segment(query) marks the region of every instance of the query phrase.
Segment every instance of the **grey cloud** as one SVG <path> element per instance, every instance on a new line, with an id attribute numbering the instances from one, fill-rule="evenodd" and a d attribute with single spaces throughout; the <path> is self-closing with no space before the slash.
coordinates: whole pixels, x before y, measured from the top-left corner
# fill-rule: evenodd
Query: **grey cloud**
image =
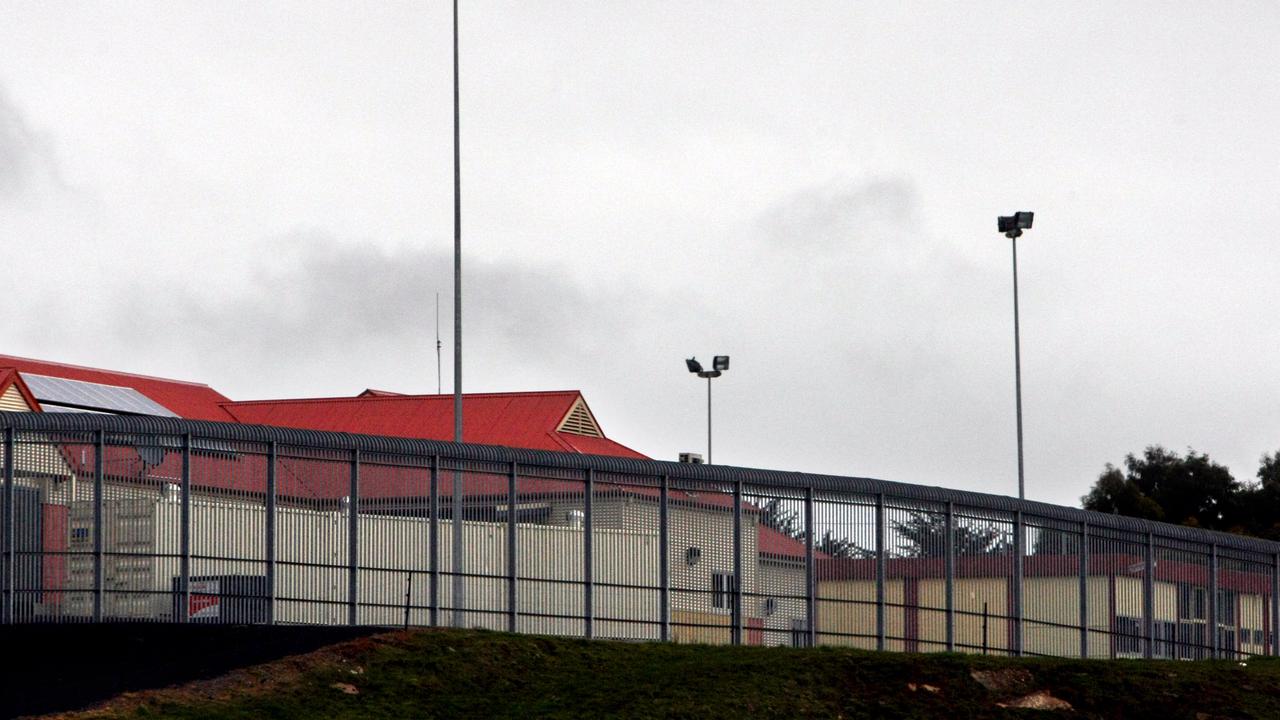
<path id="1" fill-rule="evenodd" d="M 113 326 L 116 341 L 124 345 L 155 334 L 156 328 L 166 328 L 203 351 L 231 357 L 264 360 L 334 354 L 418 342 L 434 333 L 435 292 L 441 292 L 441 337 L 450 338 L 452 323 L 452 254 L 422 247 L 383 248 L 370 242 L 342 242 L 323 234 L 307 234 L 274 242 L 248 288 L 240 292 L 223 291 L 211 299 L 184 288 L 171 286 L 131 287 L 120 292 Z M 532 268 L 511 263 L 480 261 L 464 263 L 464 319 L 469 340 L 502 347 L 502 351 L 534 361 L 552 361 L 576 344 L 627 325 L 623 296 L 579 285 L 555 268 Z"/>
<path id="2" fill-rule="evenodd" d="M 889 177 L 860 182 L 835 182 L 806 189 L 796 193 L 763 213 L 758 220 L 758 225 L 772 244 L 790 247 L 801 247 L 818 250 L 861 245 L 878 238 L 885 228 L 905 228 L 914 222 L 917 205 L 917 196 L 913 183 L 903 177 Z"/>
<path id="3" fill-rule="evenodd" d="M 37 159 L 37 139 L 18 109 L 9 99 L 3 88 L 0 88 L 0 200 L 15 196 L 28 185 Z"/>

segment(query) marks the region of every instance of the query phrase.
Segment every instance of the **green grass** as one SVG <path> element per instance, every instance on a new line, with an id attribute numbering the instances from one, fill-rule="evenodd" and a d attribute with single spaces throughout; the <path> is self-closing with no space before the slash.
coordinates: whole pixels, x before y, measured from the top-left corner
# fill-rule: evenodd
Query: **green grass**
<path id="1" fill-rule="evenodd" d="M 1266 659 L 1246 662 L 1094 661 L 995 658 L 968 655 L 875 653 L 836 648 L 800 649 L 593 642 L 486 632 L 422 630 L 382 635 L 346 643 L 308 659 L 263 666 L 250 680 L 225 681 L 215 692 L 173 691 L 137 697 L 95 717 L 229 718 L 606 718 L 1145 718 L 1176 719 L 1280 718 L 1280 660 Z M 1071 712 L 1000 708 L 995 703 L 1042 689 L 1074 706 Z M 992 692 L 971 677 L 972 670 L 1025 670 L 1007 691 Z M 345 694 L 334 683 L 352 684 L 359 694 Z M 253 684 L 269 681 L 269 690 Z"/>

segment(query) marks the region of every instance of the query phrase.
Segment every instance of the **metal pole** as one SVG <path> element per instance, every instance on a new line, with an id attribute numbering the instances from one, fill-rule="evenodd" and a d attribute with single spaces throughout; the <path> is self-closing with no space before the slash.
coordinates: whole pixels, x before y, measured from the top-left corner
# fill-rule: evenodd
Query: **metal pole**
<path id="1" fill-rule="evenodd" d="M 711 383 L 712 377 L 707 377 L 708 403 L 707 420 L 708 428 L 707 432 L 708 436 L 708 451 L 707 464 L 712 464 L 712 390 Z"/>
<path id="2" fill-rule="evenodd" d="M 15 481 L 15 429 L 6 427 L 4 445 L 4 505 L 3 528 L 4 556 L 4 590 L 3 623 L 10 624 L 14 623 L 16 568 L 14 487 Z"/>
<path id="3" fill-rule="evenodd" d="M 589 639 L 594 638 L 594 577 L 593 554 L 594 502 L 594 470 L 589 468 L 585 472 L 583 545 L 584 577 L 584 625 L 585 637 Z"/>
<path id="4" fill-rule="evenodd" d="M 945 636 L 946 650 L 953 653 L 955 649 L 954 635 L 955 623 L 954 586 L 955 560 L 954 533 L 954 504 L 948 501 L 945 512 L 945 530 L 946 534 L 944 542 L 945 557 L 944 562 L 945 586 Z"/>
<path id="5" fill-rule="evenodd" d="M 744 625 L 742 595 L 743 583 L 743 575 L 742 508 L 743 482 L 737 479 L 734 486 L 733 499 L 733 560 L 732 611 L 733 625 L 731 635 L 731 642 L 735 645 L 743 644 L 742 630 Z"/>
<path id="6" fill-rule="evenodd" d="M 439 455 L 432 457 L 430 473 L 429 501 L 429 622 L 432 627 L 439 626 L 439 565 L 440 561 L 439 544 L 439 485 L 438 481 Z"/>
<path id="7" fill-rule="evenodd" d="M 273 439 L 268 445 L 266 476 L 266 505 L 265 544 L 267 599 L 267 624 L 276 624 L 277 576 L 276 534 L 277 512 L 277 443 Z"/>
<path id="8" fill-rule="evenodd" d="M 886 583 L 887 579 L 885 498 L 883 493 L 878 493 L 876 497 L 875 513 L 876 535 L 876 624 L 877 650 L 884 651 L 886 647 Z"/>
<path id="9" fill-rule="evenodd" d="M 817 621 L 817 613 L 814 538 L 814 489 L 810 486 L 805 489 L 804 511 L 805 527 L 805 555 L 806 617 L 807 647 L 816 647 L 817 633 L 816 627 Z"/>
<path id="10" fill-rule="evenodd" d="M 1153 533 L 1148 532 L 1145 553 L 1145 567 L 1143 583 L 1144 607 L 1144 633 L 1146 640 L 1144 657 L 1150 659 L 1153 654 L 1153 624 L 1154 602 L 1154 537 Z"/>
<path id="11" fill-rule="evenodd" d="M 1216 659 L 1219 655 L 1219 633 L 1218 629 L 1219 617 L 1218 584 L 1218 568 L 1219 564 L 1218 547 L 1216 543 L 1210 543 L 1209 574 L 1207 586 L 1208 596 L 1208 613 L 1207 624 L 1209 635 L 1207 639 L 1210 657 Z"/>
<path id="12" fill-rule="evenodd" d="M 462 363 L 461 244 L 461 192 L 460 169 L 460 125 L 458 23 L 458 1 L 454 0 L 453 5 L 453 89 L 454 135 L 454 440 L 459 443 L 463 442 L 462 371 Z"/>
<path id="13" fill-rule="evenodd" d="M 95 446 L 93 504 L 93 600 L 92 617 L 94 622 L 103 622 L 103 587 L 104 583 L 103 504 L 105 442 L 104 431 L 98 429 L 95 433 Z"/>
<path id="14" fill-rule="evenodd" d="M 179 622 L 186 623 L 190 615 L 191 605 L 190 570 L 191 562 L 191 485 L 190 481 L 191 437 L 190 432 L 182 436 L 182 449 L 180 485 L 181 494 L 180 561 L 180 586 L 181 608 Z"/>
<path id="15" fill-rule="evenodd" d="M 454 173 L 454 413 L 454 440 L 458 443 L 463 443 L 462 361 L 461 232 L 460 127 L 458 14 L 458 1 L 454 0 L 453 5 Z M 463 575 L 462 500 L 460 472 L 455 471 L 453 481 L 453 504 L 452 515 L 453 537 L 453 621 L 455 628 L 464 626 L 465 579 Z"/>
<path id="16" fill-rule="evenodd" d="M 1019 316 L 1016 247 L 1016 238 L 1011 239 L 1013 262 L 1014 315 L 1015 325 L 1015 369 L 1016 403 L 1017 442 L 1018 464 L 1018 486 L 1020 499 L 1025 499 L 1025 491 L 1023 453 L 1023 432 L 1021 386 Z"/>
<path id="17" fill-rule="evenodd" d="M 671 629 L 670 625 L 671 613 L 669 515 L 669 501 L 670 477 L 664 474 L 661 478 L 659 510 L 659 592 L 660 639 L 665 642 L 671 640 Z"/>
<path id="18" fill-rule="evenodd" d="M 1019 657 L 1023 656 L 1024 608 L 1023 596 L 1024 579 L 1025 529 L 1022 511 L 1016 511 L 1014 521 L 1014 547 L 1015 555 L 1013 585 L 1014 639 L 1014 654 Z"/>
<path id="19" fill-rule="evenodd" d="M 508 480 L 508 507 L 506 529 L 506 545 L 508 582 L 507 593 L 508 615 L 508 631 L 513 633 L 517 631 L 518 618 L 517 613 L 517 534 L 517 483 L 518 463 L 512 462 L 510 468 Z"/>
<path id="20" fill-rule="evenodd" d="M 360 461 L 360 449 L 352 449 L 350 472 L 350 484 L 348 510 L 348 625 L 356 625 L 358 621 L 357 606 L 358 602 L 358 575 L 359 571 L 358 516 Z"/>
<path id="21" fill-rule="evenodd" d="M 1079 588 L 1080 632 L 1080 650 L 1081 658 L 1089 658 L 1089 618 L 1088 595 L 1089 551 L 1090 538 L 1089 533 L 1089 523 L 1081 521 L 1081 537 L 1079 567 Z"/>

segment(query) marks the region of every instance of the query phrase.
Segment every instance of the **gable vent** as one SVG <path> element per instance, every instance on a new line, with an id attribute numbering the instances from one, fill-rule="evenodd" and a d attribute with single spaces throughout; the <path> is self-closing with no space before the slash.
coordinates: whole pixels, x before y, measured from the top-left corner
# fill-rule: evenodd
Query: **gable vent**
<path id="1" fill-rule="evenodd" d="M 582 399 L 578 398 L 557 429 L 557 431 L 572 434 L 590 437 L 602 438 L 603 434 Z"/>

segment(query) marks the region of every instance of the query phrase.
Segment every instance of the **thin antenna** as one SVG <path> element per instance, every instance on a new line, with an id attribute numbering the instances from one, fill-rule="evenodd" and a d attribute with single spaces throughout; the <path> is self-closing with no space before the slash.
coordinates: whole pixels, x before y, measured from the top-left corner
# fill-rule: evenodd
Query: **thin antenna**
<path id="1" fill-rule="evenodd" d="M 436 339 L 437 361 L 437 395 L 442 394 L 441 369 L 441 360 L 442 344 L 440 336 L 439 298 L 439 293 L 437 290 L 435 299 L 436 301 L 435 311 L 436 315 Z"/>

